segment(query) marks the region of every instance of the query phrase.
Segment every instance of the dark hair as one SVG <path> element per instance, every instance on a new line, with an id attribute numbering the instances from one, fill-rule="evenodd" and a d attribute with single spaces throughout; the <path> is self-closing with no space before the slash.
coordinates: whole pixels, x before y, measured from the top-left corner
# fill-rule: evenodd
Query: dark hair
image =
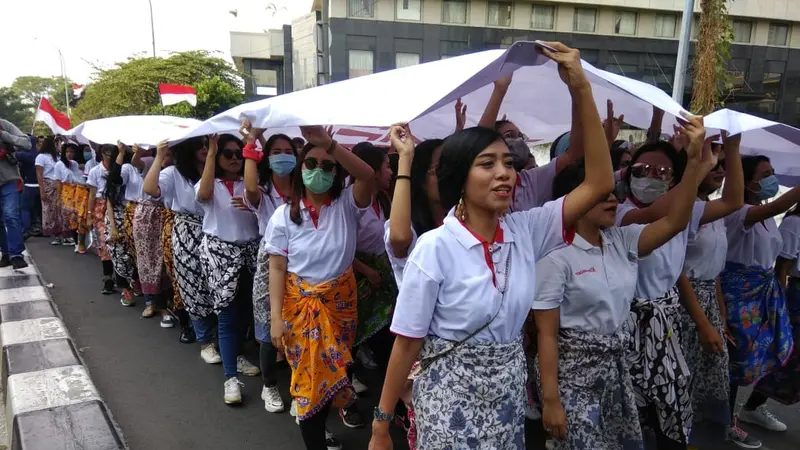
<path id="1" fill-rule="evenodd" d="M 570 193 L 584 181 L 585 177 L 585 161 L 580 159 L 557 173 L 553 180 L 552 189 L 553 198 L 560 198 Z"/>
<path id="2" fill-rule="evenodd" d="M 497 120 L 494 125 L 494 129 L 498 131 L 499 131 L 500 128 L 507 124 L 512 124 L 514 123 L 509 120 L 505 119 L 500 119 L 502 120 Z"/>
<path id="3" fill-rule="evenodd" d="M 178 173 L 192 184 L 196 183 L 200 180 L 201 174 L 197 169 L 196 158 L 196 153 L 207 146 L 207 138 L 203 136 L 191 138 L 177 144 L 171 148 L 174 164 Z"/>
<path id="4" fill-rule="evenodd" d="M 785 214 L 785 216 L 792 216 L 800 214 L 800 203 L 797 203 L 789 209 Z"/>
<path id="5" fill-rule="evenodd" d="M 305 145 L 305 141 L 303 138 L 299 137 L 295 137 L 291 139 L 290 140 L 290 141 L 295 148 L 297 152 L 301 151 Z"/>
<path id="6" fill-rule="evenodd" d="M 58 153 L 55 144 L 55 138 L 51 136 L 47 136 L 43 142 L 40 148 L 39 153 L 45 153 L 50 154 L 54 162 L 58 160 Z"/>
<path id="7" fill-rule="evenodd" d="M 77 160 L 79 149 L 77 144 L 73 143 L 66 143 L 62 148 L 61 157 L 61 161 L 63 162 L 67 169 L 70 169 L 71 161 L 67 158 L 66 154 L 68 149 L 71 148 L 72 149 L 76 159 Z"/>
<path id="8" fill-rule="evenodd" d="M 411 222 L 415 232 L 419 236 L 426 232 L 436 228 L 438 225 L 433 217 L 426 187 L 428 173 L 431 167 L 434 151 L 444 143 L 444 139 L 431 139 L 422 142 L 416 146 L 410 171 L 411 207 Z"/>
<path id="9" fill-rule="evenodd" d="M 376 174 L 380 171 L 384 161 L 388 158 L 387 151 L 368 142 L 362 142 L 355 145 L 352 150 L 353 153 L 365 162 L 374 170 Z M 391 202 L 387 192 L 379 189 L 376 198 L 378 203 L 386 218 L 390 217 L 391 209 Z M 351 178 L 351 183 L 354 183 L 355 180 Z"/>
<path id="10" fill-rule="evenodd" d="M 761 162 L 765 162 L 770 163 L 770 159 L 766 156 L 762 155 L 749 155 L 741 157 L 742 167 L 744 178 L 745 183 L 752 181 L 758 166 Z"/>
<path id="11" fill-rule="evenodd" d="M 635 164 L 638 159 L 644 154 L 654 152 L 661 152 L 670 159 L 673 169 L 673 185 L 677 185 L 681 181 L 686 165 L 686 154 L 684 150 L 677 151 L 668 141 L 659 141 L 646 143 L 637 150 L 633 155 L 631 159 L 631 166 Z M 631 171 L 627 170 L 625 177 L 625 183 L 630 186 Z"/>
<path id="12" fill-rule="evenodd" d="M 266 142 L 263 149 L 263 159 L 258 163 L 259 185 L 264 186 L 268 193 L 272 188 L 272 170 L 269 163 L 269 155 L 273 147 L 277 141 L 282 139 L 289 143 L 293 150 L 293 153 L 296 158 L 298 154 L 298 150 L 293 143 L 291 138 L 284 134 L 276 134 L 271 136 Z"/>
<path id="13" fill-rule="evenodd" d="M 302 225 L 302 217 L 300 213 L 300 203 L 305 196 L 306 192 L 305 186 L 302 179 L 302 170 L 303 162 L 308 152 L 315 148 L 314 144 L 307 143 L 298 156 L 298 162 L 292 174 L 292 194 L 289 200 L 290 216 L 291 221 L 298 225 Z M 330 190 L 331 202 L 339 198 L 344 188 L 344 182 L 348 172 L 337 162 L 336 165 L 336 174 Z"/>
<path id="14" fill-rule="evenodd" d="M 237 145 L 240 151 L 243 149 L 244 145 L 242 140 L 230 134 L 223 134 L 219 136 L 218 145 L 218 150 L 216 155 L 215 164 L 215 178 L 221 178 L 225 175 L 224 171 L 220 166 L 219 159 L 222 155 L 222 151 L 228 143 L 233 142 Z M 239 174 L 242 175 L 244 170 L 244 164 L 242 164 L 240 168 Z"/>
<path id="15" fill-rule="evenodd" d="M 125 186 L 121 174 L 121 169 L 122 165 L 117 164 L 116 160 L 119 151 L 117 146 L 110 144 L 103 144 L 100 148 L 99 155 L 107 152 L 111 153 L 111 163 L 107 174 L 105 175 L 106 183 L 104 194 L 104 198 L 111 202 L 112 208 L 121 204 L 124 198 Z M 123 163 L 130 161 L 129 155 L 126 154 L 126 159 Z"/>
<path id="16" fill-rule="evenodd" d="M 440 201 L 444 210 L 448 211 L 457 205 L 463 193 L 468 174 L 473 162 L 478 155 L 494 142 L 503 139 L 501 134 L 493 129 L 481 127 L 471 127 L 458 132 L 445 139 L 437 173 Z"/>
<path id="17" fill-rule="evenodd" d="M 615 140 L 611 147 L 610 151 L 613 169 L 615 171 L 619 170 L 622 160 L 623 156 L 626 154 L 630 155 L 631 153 L 628 146 L 623 145 L 628 143 L 628 141 L 622 140 Z"/>

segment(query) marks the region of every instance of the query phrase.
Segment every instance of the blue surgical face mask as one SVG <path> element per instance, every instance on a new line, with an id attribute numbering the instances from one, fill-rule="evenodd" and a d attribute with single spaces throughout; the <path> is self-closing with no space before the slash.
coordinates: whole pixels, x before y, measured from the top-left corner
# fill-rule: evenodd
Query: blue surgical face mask
<path id="1" fill-rule="evenodd" d="M 773 197 L 778 194 L 779 188 L 779 181 L 775 175 L 771 175 L 761 179 L 759 183 L 760 187 L 760 191 L 758 193 L 760 199 L 765 200 L 769 199 Z"/>
<path id="2" fill-rule="evenodd" d="M 270 167 L 275 174 L 279 176 L 285 176 L 290 174 L 296 166 L 296 157 L 292 154 L 281 153 L 279 154 L 269 156 L 269 163 Z"/>
<path id="3" fill-rule="evenodd" d="M 93 159 L 93 155 L 91 151 L 83 152 L 84 160 L 85 161 L 87 162 Z"/>

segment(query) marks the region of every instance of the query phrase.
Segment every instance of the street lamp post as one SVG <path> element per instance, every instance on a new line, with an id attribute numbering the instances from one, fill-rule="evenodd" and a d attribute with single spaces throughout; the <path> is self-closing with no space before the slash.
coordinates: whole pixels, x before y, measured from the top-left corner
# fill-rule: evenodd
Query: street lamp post
<path id="1" fill-rule="evenodd" d="M 65 103 L 68 117 L 71 118 L 70 104 L 69 99 L 69 94 L 66 76 L 66 66 L 64 58 L 60 48 L 57 48 L 60 60 L 62 76 L 65 94 Z"/>
<path id="2" fill-rule="evenodd" d="M 153 11 L 152 0 L 148 0 L 150 11 L 151 34 L 152 38 L 152 48 L 153 58 L 157 57 L 156 56 L 156 48 L 155 39 L 154 26 Z"/>

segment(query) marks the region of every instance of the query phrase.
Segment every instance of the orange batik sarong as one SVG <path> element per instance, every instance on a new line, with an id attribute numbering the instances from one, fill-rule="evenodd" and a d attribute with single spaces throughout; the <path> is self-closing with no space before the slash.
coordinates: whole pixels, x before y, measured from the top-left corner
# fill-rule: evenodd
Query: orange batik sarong
<path id="1" fill-rule="evenodd" d="M 74 186 L 74 192 L 73 203 L 75 211 L 75 215 L 77 222 L 77 230 L 79 234 L 84 235 L 89 231 L 86 225 L 86 219 L 89 213 L 88 208 L 88 203 L 90 191 L 88 186 L 79 184 Z"/>
<path id="2" fill-rule="evenodd" d="M 77 218 L 75 210 L 74 196 L 75 190 L 75 185 L 71 183 L 62 183 L 61 188 L 61 197 L 62 219 L 64 231 L 68 231 L 67 229 L 74 231 L 77 230 Z"/>
<path id="3" fill-rule="evenodd" d="M 290 393 L 296 401 L 298 419 L 303 420 L 314 415 L 331 401 L 336 408 L 348 405 L 355 400 L 355 393 L 347 373 L 347 367 L 352 363 L 351 348 L 355 338 L 357 323 L 357 286 L 353 271 L 350 267 L 345 273 L 333 280 L 316 285 L 311 285 L 295 274 L 287 272 L 282 315 L 288 329 L 284 342 L 287 360 L 292 368 Z"/>

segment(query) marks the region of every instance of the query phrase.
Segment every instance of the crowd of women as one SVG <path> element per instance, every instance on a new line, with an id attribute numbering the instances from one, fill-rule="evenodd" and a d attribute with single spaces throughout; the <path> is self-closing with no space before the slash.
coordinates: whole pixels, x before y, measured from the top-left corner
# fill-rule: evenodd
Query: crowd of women
<path id="1" fill-rule="evenodd" d="M 541 50 L 557 63 L 572 100 L 572 128 L 551 146 L 552 161 L 538 167 L 521 132 L 511 120 L 497 120 L 511 77 L 499 79 L 478 127 L 463 129 L 463 106 L 456 105 L 456 132 L 443 140 L 416 141 L 406 124 L 391 127 L 391 152 L 367 143 L 344 149 L 323 127 L 302 127 L 303 140 L 242 125 L 242 139 L 228 134 L 193 138 L 170 147 L 165 140 L 153 150 L 108 143 L 84 150 L 67 142 L 59 150 L 51 138 L 45 141 L 36 160 L 42 195 L 44 232 L 81 253 L 93 248 L 103 260 L 102 293 L 122 292 L 121 305 L 132 307 L 139 292 L 146 299 L 142 317 L 160 316 L 162 327 L 182 326 L 181 343 L 198 342 L 204 362 L 223 365 L 225 404 L 242 402 L 238 374 L 263 376 L 265 410 L 276 413 L 286 409 L 275 375 L 277 361 L 285 358 L 292 372 L 288 389 L 306 447 L 315 450 L 341 447 L 324 425 L 332 407 L 351 429 L 365 426 L 355 401 L 362 387 L 351 366 L 384 367 L 386 374 L 380 401 L 373 414 L 371 449 L 392 449 L 389 427 L 393 422 L 406 428 L 411 449 L 543 449 L 549 437 L 557 449 L 685 449 L 689 444 L 731 442 L 748 449 L 762 444 L 739 427 L 739 419 L 776 432 L 787 427 L 767 409 L 768 398 L 788 405 L 800 401 L 800 357 L 793 347 L 800 337 L 800 208 L 800 187 L 775 198 L 779 186 L 768 157 L 739 155 L 740 136 L 707 136 L 702 117 L 685 115 L 669 141 L 661 140 L 662 112 L 655 110 L 647 141 L 637 147 L 615 139 L 621 121 L 612 113 L 602 122 L 576 50 L 550 42 L 555 51 Z M 249 329 L 260 345 L 258 368 L 241 355 Z M 739 414 L 734 413 L 738 388 L 755 386 Z M 779 228 L 775 218 L 786 213 Z"/>

